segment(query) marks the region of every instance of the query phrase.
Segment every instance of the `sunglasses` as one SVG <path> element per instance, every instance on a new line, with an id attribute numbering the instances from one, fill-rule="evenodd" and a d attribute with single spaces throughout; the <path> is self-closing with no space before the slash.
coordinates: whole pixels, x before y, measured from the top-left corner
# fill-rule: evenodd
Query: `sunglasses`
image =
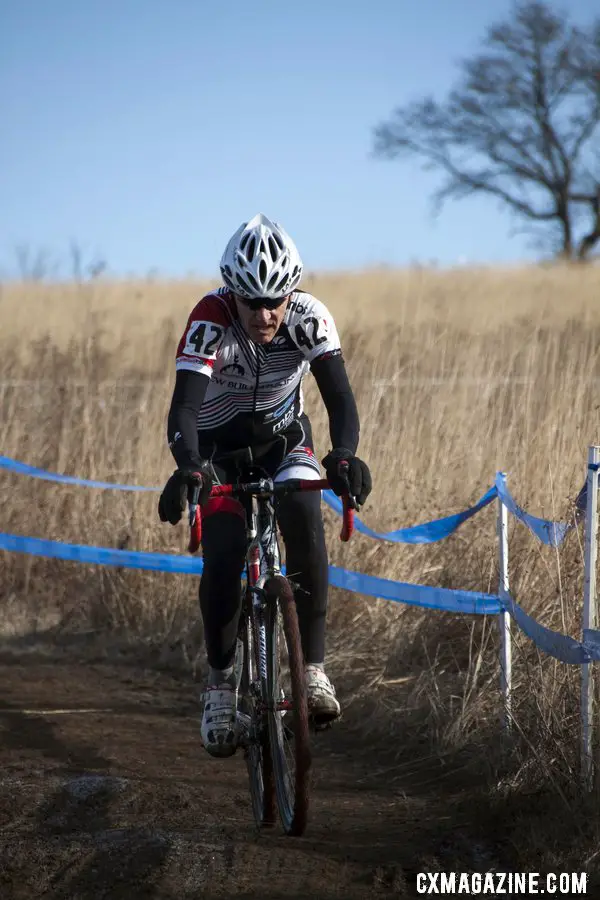
<path id="1" fill-rule="evenodd" d="M 272 311 L 278 308 L 285 302 L 289 295 L 285 295 L 284 297 L 274 299 L 264 298 L 247 298 L 237 294 L 235 295 L 237 300 L 251 311 L 259 311 L 262 307 Z"/>

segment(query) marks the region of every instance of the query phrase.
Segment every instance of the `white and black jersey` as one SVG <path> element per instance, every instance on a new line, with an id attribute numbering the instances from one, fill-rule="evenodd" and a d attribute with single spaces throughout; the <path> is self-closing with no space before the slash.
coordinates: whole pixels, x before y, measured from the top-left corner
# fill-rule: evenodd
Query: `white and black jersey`
<path id="1" fill-rule="evenodd" d="M 203 297 L 191 313 L 178 346 L 176 362 L 177 382 L 169 418 L 169 440 L 176 459 L 195 455 L 196 446 L 190 447 L 190 413 L 194 412 L 198 446 L 202 450 L 208 446 L 224 452 L 244 447 L 269 444 L 303 418 L 302 380 L 309 370 L 313 371 L 330 415 L 333 442 L 338 433 L 343 446 L 354 452 L 358 441 L 358 417 L 342 359 L 339 336 L 332 316 L 325 305 L 309 293 L 298 291 L 292 294 L 282 324 L 269 344 L 255 344 L 246 333 L 238 317 L 235 300 L 229 289 L 221 288 Z"/>

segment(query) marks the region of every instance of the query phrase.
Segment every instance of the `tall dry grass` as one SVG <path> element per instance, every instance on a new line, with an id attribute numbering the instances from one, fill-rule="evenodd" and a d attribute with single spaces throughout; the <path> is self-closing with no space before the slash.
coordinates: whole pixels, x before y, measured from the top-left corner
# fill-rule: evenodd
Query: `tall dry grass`
<path id="1" fill-rule="evenodd" d="M 360 452 L 373 470 L 374 489 L 362 518 L 380 531 L 416 523 L 464 509 L 489 487 L 497 470 L 505 470 L 517 501 L 536 514 L 563 520 L 571 516 L 573 501 L 584 478 L 587 445 L 600 441 L 600 272 L 597 268 L 549 267 L 516 269 L 375 271 L 308 277 L 304 285 L 327 303 L 336 318 L 362 421 Z M 210 285 L 185 282 L 95 283 L 4 285 L 1 290 L 0 446 L 3 453 L 48 469 L 87 477 L 160 486 L 174 466 L 165 442 L 165 423 L 174 376 L 174 350 L 189 310 Z M 499 701 L 496 622 L 400 606 L 332 591 L 329 625 L 329 661 L 348 709 L 359 709 L 370 740 L 432 745 L 437 760 L 464 752 L 499 778 L 496 796 L 505 799 L 548 787 L 562 810 L 580 809 L 577 793 L 578 671 L 539 654 L 525 637 L 515 634 L 515 758 L 497 769 Z M 203 666 L 194 584 L 190 577 L 97 568 L 4 554 L 1 629 L 6 641 L 46 632 L 56 644 L 66 634 L 110 635 L 113 645 L 148 643 L 164 662 Z M 185 552 L 185 531 L 158 523 L 155 496 L 68 487 L 0 473 L 4 531 L 130 549 Z M 423 546 L 391 545 L 356 535 L 349 546 L 337 541 L 338 520 L 325 509 L 331 563 L 404 581 L 494 592 L 498 580 L 494 510 L 490 506 L 443 543 Z M 526 609 L 545 624 L 578 635 L 582 594 L 582 533 L 573 531 L 560 551 L 541 546 L 520 524 L 510 523 L 511 591 Z M 307 378 L 306 401 L 321 456 L 329 449 L 327 422 L 313 382 Z M 578 851 L 566 848 L 555 858 L 564 863 Z M 545 801 L 541 802 L 539 817 L 547 819 Z M 570 842 L 584 840 L 576 829 Z"/>

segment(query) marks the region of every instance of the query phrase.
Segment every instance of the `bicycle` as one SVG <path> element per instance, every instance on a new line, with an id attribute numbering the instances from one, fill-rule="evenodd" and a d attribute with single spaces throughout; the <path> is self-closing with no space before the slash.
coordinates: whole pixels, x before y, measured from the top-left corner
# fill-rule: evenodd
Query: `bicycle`
<path id="1" fill-rule="evenodd" d="M 309 718 L 300 635 L 293 589 L 297 586 L 281 573 L 273 498 L 297 491 L 329 489 L 329 481 L 293 479 L 278 483 L 266 477 L 245 483 L 219 485 L 212 488 L 210 497 L 230 496 L 240 499 L 246 507 L 246 579 L 238 632 L 235 667 L 238 683 L 238 708 L 237 712 L 238 746 L 243 747 L 248 771 L 253 815 L 258 827 L 275 826 L 278 810 L 285 834 L 296 836 L 303 834 L 307 824 L 309 801 L 311 756 L 309 734 Z M 189 504 L 190 541 L 188 550 L 193 554 L 199 548 L 201 539 L 201 516 L 198 487 L 193 488 Z M 356 501 L 348 494 L 343 497 L 343 521 L 340 537 L 344 542 L 351 538 Z"/>

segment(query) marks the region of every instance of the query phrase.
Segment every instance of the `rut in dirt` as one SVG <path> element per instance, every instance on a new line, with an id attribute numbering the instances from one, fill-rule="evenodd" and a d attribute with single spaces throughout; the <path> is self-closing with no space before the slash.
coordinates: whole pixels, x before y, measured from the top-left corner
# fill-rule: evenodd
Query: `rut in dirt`
<path id="1" fill-rule="evenodd" d="M 404 777 L 391 779 L 389 770 L 378 774 L 373 753 L 365 756 L 351 719 L 314 738 L 310 816 L 304 838 L 285 837 L 279 827 L 258 833 L 253 824 L 246 770 L 241 753 L 229 760 L 213 760 L 200 746 L 197 695 L 188 677 L 131 666 L 13 659 L 0 665 L 3 689 L 0 705 L 0 894 L 4 898 L 191 897 L 328 897 L 415 896 L 416 872 L 429 868 L 435 858 L 455 863 L 457 851 L 465 865 L 499 864 L 490 846 L 474 846 L 457 832 L 452 810 L 439 800 L 440 769 L 417 762 L 396 770 Z"/>

